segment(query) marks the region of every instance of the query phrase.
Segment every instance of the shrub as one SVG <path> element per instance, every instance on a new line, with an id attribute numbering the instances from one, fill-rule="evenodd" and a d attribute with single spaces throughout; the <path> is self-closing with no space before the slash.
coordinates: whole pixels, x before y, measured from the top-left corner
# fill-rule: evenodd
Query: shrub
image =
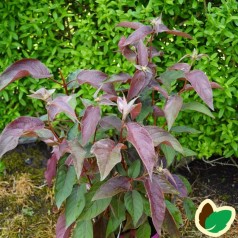
<path id="1" fill-rule="evenodd" d="M 168 167 L 172 164 L 176 154 L 181 153 L 184 157 L 195 153 L 182 146 L 173 134 L 183 132 L 197 132 L 192 128 L 185 126 L 173 126 L 180 111 L 192 110 L 200 112 L 213 117 L 209 108 L 213 109 L 212 88 L 220 87 L 216 83 L 210 82 L 204 72 L 193 68 L 194 62 L 204 56 L 194 51 L 192 55 L 186 55 L 190 60 L 190 64 L 180 62 L 173 65 L 162 73 L 157 72 L 157 65 L 151 60 L 162 56 L 163 52 L 157 50 L 153 43 L 157 41 L 162 34 L 170 34 L 190 38 L 191 36 L 180 31 L 168 29 L 163 23 L 161 17 L 149 21 L 149 25 L 136 22 L 123 21 L 117 26 L 134 29 L 128 37 L 122 36 L 118 44 L 119 49 L 123 56 L 134 63 L 134 74 L 122 73 L 110 75 L 98 70 L 82 70 L 69 77 L 67 81 L 62 74 L 61 81 L 55 81 L 46 66 L 36 59 L 24 59 L 16 62 L 6 69 L 1 76 L 1 89 L 20 78 L 30 75 L 34 78 L 47 78 L 54 81 L 64 88 L 64 94 L 56 94 L 54 89 L 40 88 L 29 97 L 42 100 L 46 106 L 47 115 L 40 118 L 22 116 L 10 123 L 3 131 L 0 137 L 0 156 L 17 146 L 19 138 L 26 137 L 36 137 L 53 147 L 53 153 L 48 162 L 45 176 L 48 184 L 52 185 L 52 180 L 56 174 L 55 187 L 55 197 L 57 208 L 64 207 L 56 225 L 56 237 L 69 237 L 72 230 L 74 237 L 81 237 L 86 233 L 88 238 L 100 233 L 104 237 L 124 237 L 125 233 L 129 233 L 133 236 L 148 238 L 154 235 L 149 224 L 150 216 L 157 234 L 161 234 L 162 224 L 172 237 L 181 237 L 178 228 L 182 221 L 181 214 L 174 204 L 179 196 L 182 200 L 189 219 L 193 219 L 192 210 L 192 201 L 187 198 L 189 189 L 184 183 L 186 179 L 169 172 Z M 93 96 L 94 100 L 79 98 L 80 91 L 79 86 L 83 84 L 88 84 L 94 87 L 96 91 Z M 183 96 L 188 94 L 191 90 L 195 92 L 207 106 L 201 103 L 192 101 L 184 103 Z M 62 112 L 69 117 L 70 121 L 64 121 L 58 116 Z M 114 114 L 109 114 L 102 109 L 106 107 L 112 107 Z M 77 107 L 79 99 L 83 105 L 83 109 Z"/>
<path id="2" fill-rule="evenodd" d="M 3 0 L 0 4 L 0 30 L 1 34 L 0 49 L 1 59 L 0 66 L 2 70 L 15 61 L 24 58 L 36 58 L 46 63 L 56 78 L 60 78 L 58 68 L 62 67 L 64 76 L 80 68 L 84 68 L 101 70 L 109 74 L 118 73 L 122 71 L 133 73 L 133 65 L 124 60 L 117 52 L 115 43 L 119 41 L 118 30 L 113 27 L 118 23 L 125 20 L 143 21 L 147 18 L 152 18 L 163 12 L 165 24 L 177 29 L 184 29 L 193 36 L 193 40 L 185 42 L 182 38 L 166 37 L 162 33 L 160 40 L 155 44 L 166 53 L 161 61 L 160 57 L 154 61 L 162 66 L 156 70 L 162 74 L 164 68 L 170 66 L 181 58 L 184 53 L 191 54 L 195 47 L 199 53 L 207 53 L 209 58 L 195 66 L 205 71 L 209 77 L 220 84 L 224 90 L 215 90 L 215 111 L 216 121 L 193 112 L 193 117 L 187 117 L 184 122 L 178 118 L 177 122 L 192 126 L 203 133 L 191 135 L 183 134 L 181 140 L 182 145 L 187 145 L 197 152 L 199 157 L 209 157 L 213 155 L 238 156 L 236 131 L 238 130 L 237 119 L 237 61 L 237 11 L 238 5 L 236 0 L 216 1 L 201 1 L 193 0 L 188 3 L 183 0 L 176 1 L 170 0 L 158 1 L 154 0 L 146 1 L 130 1 L 126 0 L 118 1 L 101 0 L 69 1 L 60 0 L 55 3 L 44 0 L 36 2 L 29 0 L 22 1 L 14 0 L 9 3 Z M 30 78 L 10 85 L 7 89 L 1 92 L 0 96 L 3 101 L 0 106 L 1 119 L 0 128 L 4 127 L 9 122 L 21 115 L 36 115 L 36 111 L 40 114 L 44 113 L 44 107 L 42 102 L 36 100 L 32 102 L 26 95 L 28 94 L 26 87 L 34 91 L 43 84 L 48 88 L 57 86 L 50 81 L 36 80 Z M 87 98 L 94 93 L 91 88 L 81 86 L 81 95 Z M 128 34 L 132 31 L 128 30 Z"/>

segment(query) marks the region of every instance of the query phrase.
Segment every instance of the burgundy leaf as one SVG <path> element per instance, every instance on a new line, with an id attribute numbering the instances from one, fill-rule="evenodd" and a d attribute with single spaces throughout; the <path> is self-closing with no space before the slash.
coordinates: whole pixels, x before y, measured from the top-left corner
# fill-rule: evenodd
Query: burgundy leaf
<path id="1" fill-rule="evenodd" d="M 163 143 L 167 144 L 171 146 L 177 151 L 183 154 L 183 149 L 178 140 L 174 137 L 168 132 L 164 130 L 163 129 L 156 126 L 146 126 L 145 128 L 149 133 L 153 141 L 155 147 Z"/>
<path id="2" fill-rule="evenodd" d="M 100 86 L 102 90 L 110 94 L 116 95 L 115 88 L 114 90 L 113 84 L 109 83 L 104 84 L 103 82 L 108 76 L 104 73 L 100 71 L 96 70 L 83 70 L 78 74 L 77 78 L 80 85 L 84 83 L 87 83 L 93 86 L 93 87 L 100 88 Z"/>
<path id="3" fill-rule="evenodd" d="M 153 174 L 153 178 L 157 180 L 158 180 L 159 185 L 163 193 L 170 194 L 179 194 L 179 193 L 174 186 L 170 183 L 165 175 L 161 173 L 157 174 Z M 164 169 L 163 170 L 164 172 Z"/>
<path id="4" fill-rule="evenodd" d="M 127 82 L 131 77 L 129 74 L 125 73 L 121 73 L 113 75 L 110 77 L 110 78 L 103 82 L 105 83 L 109 83 L 122 82 Z"/>
<path id="5" fill-rule="evenodd" d="M 183 182 L 177 175 L 174 174 L 172 175 L 176 183 L 176 189 L 180 192 L 180 196 L 183 197 L 187 197 L 188 195 L 188 193 L 186 187 Z"/>
<path id="6" fill-rule="evenodd" d="M 156 117 L 164 117 L 165 116 L 164 111 L 160 108 L 158 106 L 154 105 L 153 108 L 153 115 Z"/>
<path id="7" fill-rule="evenodd" d="M 87 143 L 92 135 L 95 133 L 96 129 L 96 128 L 101 117 L 100 114 L 100 110 L 98 107 L 90 106 L 88 107 L 87 107 L 83 117 L 82 120 L 82 137 L 83 145 L 87 144 Z"/>
<path id="8" fill-rule="evenodd" d="M 101 180 L 104 180 L 116 164 L 120 162 L 121 160 L 121 154 L 120 152 L 123 145 L 122 143 L 115 144 L 115 142 L 113 140 L 109 139 L 102 139 L 98 141 L 92 146 L 91 152 L 96 155 L 96 157 L 99 169 L 101 176 Z"/>
<path id="9" fill-rule="evenodd" d="M 45 101 L 49 101 L 51 99 L 51 95 L 55 92 L 55 89 L 48 90 L 44 88 L 40 88 L 40 89 L 33 93 L 34 94 L 28 95 L 28 96 L 32 98 L 40 99 Z"/>
<path id="10" fill-rule="evenodd" d="M 92 200 L 96 200 L 114 196 L 115 195 L 119 193 L 128 191 L 130 189 L 131 185 L 130 180 L 128 177 L 119 176 L 110 179 L 101 186 L 96 192 Z"/>
<path id="11" fill-rule="evenodd" d="M 211 88 L 222 88 L 218 83 L 214 82 L 210 82 Z"/>
<path id="12" fill-rule="evenodd" d="M 72 226 L 71 226 L 67 228 L 66 226 L 66 222 L 65 215 L 63 214 L 61 214 L 57 221 L 56 228 L 56 238 L 68 238 L 70 237 L 70 233 L 72 228 Z"/>
<path id="13" fill-rule="evenodd" d="M 204 102 L 213 110 L 214 110 L 213 104 L 213 100 L 212 89 L 209 81 L 205 73 L 199 70 L 194 70 L 186 74 L 186 78 L 191 84 L 195 90 Z"/>
<path id="14" fill-rule="evenodd" d="M 152 53 L 151 51 L 152 57 L 160 56 L 160 57 L 164 55 L 164 52 L 163 51 L 159 51 L 154 47 L 152 47 Z"/>
<path id="15" fill-rule="evenodd" d="M 49 118 L 52 122 L 53 121 L 57 114 L 63 112 L 71 118 L 75 120 L 76 121 L 78 121 L 77 117 L 75 113 L 74 108 L 71 107 L 70 102 L 73 98 L 72 96 L 61 96 L 57 97 L 52 101 L 47 104 L 46 108 L 48 112 Z"/>
<path id="16" fill-rule="evenodd" d="M 136 54 L 133 50 L 132 51 L 128 45 L 126 46 L 124 46 L 124 44 L 126 40 L 127 39 L 123 36 L 120 40 L 118 44 L 118 46 L 120 50 L 123 55 L 124 56 L 130 61 L 134 62 L 136 59 Z"/>
<path id="17" fill-rule="evenodd" d="M 185 63 L 178 63 L 174 65 L 169 68 L 171 70 L 182 70 L 184 73 L 188 73 L 190 71 L 191 67 L 189 64 Z"/>
<path id="18" fill-rule="evenodd" d="M 147 66 L 148 64 L 148 50 L 146 46 L 145 45 L 142 40 L 139 40 L 138 47 L 137 45 L 138 57 L 138 61 L 139 65 L 143 66 Z"/>
<path id="19" fill-rule="evenodd" d="M 36 135 L 35 130 L 39 130 L 44 128 L 44 124 L 40 119 L 32 117 L 24 117 L 24 116 L 18 118 L 6 126 L 0 136 L 0 158 L 7 152 L 13 149 L 18 145 L 18 141 L 21 136 L 26 136 L 26 135 L 35 137 Z"/>
<path id="20" fill-rule="evenodd" d="M 76 138 L 75 140 L 69 141 L 68 142 L 69 148 L 70 148 L 73 161 L 73 162 L 77 176 L 78 180 L 79 179 L 82 171 L 84 160 L 86 156 L 87 152 L 84 149 L 80 144 L 78 140 Z"/>
<path id="21" fill-rule="evenodd" d="M 151 212 L 153 224 L 159 236 L 161 235 L 161 230 L 165 214 L 165 210 L 166 206 L 164 200 L 164 196 L 159 184 L 159 180 L 154 176 L 152 176 L 152 180 L 151 180 L 147 177 L 144 182 L 145 188 L 149 199 Z"/>
<path id="22" fill-rule="evenodd" d="M 180 238 L 181 236 L 181 235 L 178 229 L 175 221 L 173 217 L 167 208 L 166 209 L 165 214 L 164 221 L 163 225 L 169 234 L 171 238 Z"/>
<path id="23" fill-rule="evenodd" d="M 34 59 L 22 59 L 18 61 L 17 61 L 7 68 L 0 76 L 0 91 L 4 88 L 9 84 L 14 81 L 27 76 L 31 76 L 34 78 L 48 78 L 52 76 L 49 71 L 47 67 L 38 60 Z"/>
<path id="24" fill-rule="evenodd" d="M 178 36 L 184 37 L 185 38 L 192 39 L 192 36 L 184 32 L 183 32 L 176 30 L 166 30 L 168 31 L 164 31 L 168 34 L 172 34 Z"/>
<path id="25" fill-rule="evenodd" d="M 164 97 L 164 98 L 168 99 L 169 96 L 167 91 L 160 86 L 157 82 L 153 82 L 152 85 L 153 89 L 161 93 Z"/>
<path id="26" fill-rule="evenodd" d="M 131 119 L 133 120 L 140 114 L 142 107 L 142 103 L 137 103 L 139 104 L 135 104 L 133 109 L 132 109 L 130 113 L 131 115 Z"/>
<path id="27" fill-rule="evenodd" d="M 128 133 L 127 140 L 131 143 L 133 144 L 139 155 L 149 174 L 150 178 L 152 178 L 153 169 L 155 165 L 155 159 L 156 157 L 152 137 L 151 139 L 150 135 L 146 129 L 137 123 L 131 122 L 130 122 L 126 124 L 126 125 Z"/>
<path id="28" fill-rule="evenodd" d="M 164 110 L 164 111 L 168 126 L 168 130 L 170 130 L 174 122 L 177 117 L 179 112 L 181 109 L 183 104 L 183 100 L 181 96 L 177 95 L 173 95 L 168 98 L 168 102 L 167 100 Z"/>
<path id="29" fill-rule="evenodd" d="M 105 129 L 115 128 L 119 131 L 121 130 L 122 122 L 117 116 L 106 116 L 102 118 L 99 123 L 100 126 Z"/>
<path id="30" fill-rule="evenodd" d="M 116 26 L 119 27 L 125 27 L 135 29 L 141 28 L 139 27 L 144 26 L 142 23 L 136 22 L 130 22 L 124 21 L 126 22 L 121 22 Z"/>
<path id="31" fill-rule="evenodd" d="M 44 175 L 47 182 L 48 186 L 51 186 L 52 184 L 52 180 L 55 176 L 56 174 L 57 158 L 56 154 L 54 153 L 53 153 L 49 160 L 47 162 L 47 167 L 45 172 Z"/>
<path id="32" fill-rule="evenodd" d="M 144 25 L 142 26 L 132 33 L 125 41 L 123 45 L 124 46 L 132 44 L 142 39 L 143 40 L 145 36 L 146 36 L 151 33 L 152 33 L 153 29 L 149 26 Z"/>
<path id="33" fill-rule="evenodd" d="M 149 82 L 147 81 L 146 80 L 146 76 L 145 72 L 137 70 L 134 75 L 131 81 L 130 87 L 128 92 L 127 99 L 130 100 L 134 97 L 138 96 L 139 93 L 147 86 Z"/>

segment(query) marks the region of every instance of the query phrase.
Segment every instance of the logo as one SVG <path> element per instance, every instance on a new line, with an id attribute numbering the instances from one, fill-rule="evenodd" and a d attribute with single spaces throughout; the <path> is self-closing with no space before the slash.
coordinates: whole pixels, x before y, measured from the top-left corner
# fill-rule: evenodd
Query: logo
<path id="1" fill-rule="evenodd" d="M 199 206 L 195 214 L 195 223 L 198 230 L 202 232 L 202 233 L 211 237 L 218 237 L 226 233 L 230 228 L 235 218 L 236 214 L 235 209 L 232 207 L 228 206 L 216 207 L 216 206 L 212 200 L 208 199 L 205 199 Z"/>

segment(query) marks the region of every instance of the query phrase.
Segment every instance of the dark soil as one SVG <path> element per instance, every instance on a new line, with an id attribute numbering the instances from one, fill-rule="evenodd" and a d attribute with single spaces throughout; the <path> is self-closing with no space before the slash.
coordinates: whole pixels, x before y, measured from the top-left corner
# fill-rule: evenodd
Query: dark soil
<path id="1" fill-rule="evenodd" d="M 222 159 L 224 160 L 219 160 L 219 164 L 216 164 L 216 160 L 204 161 L 200 160 L 196 160 L 187 166 L 188 167 L 178 171 L 188 179 L 192 185 L 193 189 L 193 196 L 203 198 L 208 198 L 219 201 L 228 205 L 233 206 L 238 211 L 238 167 L 231 161 L 227 159 Z"/>

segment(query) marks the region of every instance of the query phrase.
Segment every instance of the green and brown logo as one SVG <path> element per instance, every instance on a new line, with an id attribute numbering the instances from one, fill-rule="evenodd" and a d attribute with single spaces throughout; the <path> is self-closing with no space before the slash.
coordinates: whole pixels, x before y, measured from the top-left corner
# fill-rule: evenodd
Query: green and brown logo
<path id="1" fill-rule="evenodd" d="M 205 199 L 199 206 L 196 212 L 195 217 L 195 223 L 197 228 L 203 233 L 211 237 L 218 237 L 226 233 L 230 228 L 235 218 L 236 214 L 235 209 L 232 207 L 228 206 L 216 207 L 216 206 L 212 200 L 208 199 Z"/>

